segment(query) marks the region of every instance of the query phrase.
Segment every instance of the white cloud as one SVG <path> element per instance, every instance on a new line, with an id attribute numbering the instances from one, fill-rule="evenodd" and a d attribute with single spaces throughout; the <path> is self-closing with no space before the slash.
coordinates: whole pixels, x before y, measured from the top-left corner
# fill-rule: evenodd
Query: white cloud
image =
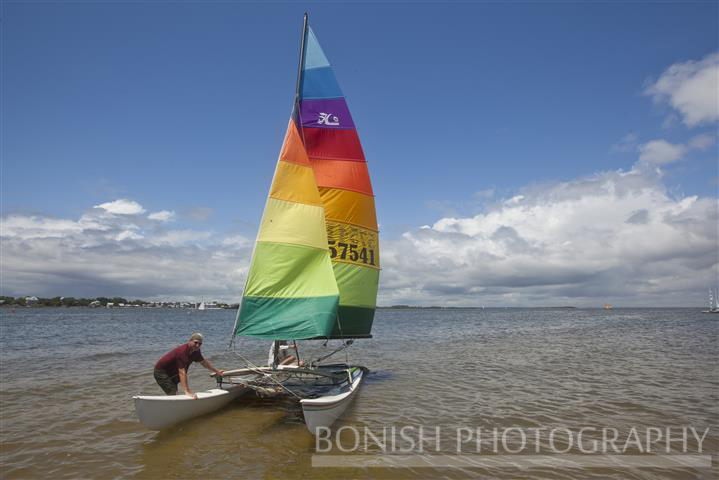
<path id="1" fill-rule="evenodd" d="M 134 215 L 119 215 L 109 212 L 104 208 L 92 208 L 77 219 L 61 219 L 39 216 L 9 215 L 0 219 L 2 248 L 0 252 L 0 267 L 3 273 L 2 294 L 16 296 L 30 294 L 42 296 L 69 295 L 83 297 L 115 295 L 149 299 L 193 299 L 203 295 L 214 299 L 235 302 L 239 300 L 247 269 L 252 244 L 239 235 L 219 236 L 207 231 L 181 230 L 165 230 L 164 223 L 150 222 Z"/>
<path id="2" fill-rule="evenodd" d="M 224 246 L 236 248 L 245 248 L 251 245 L 251 241 L 247 238 L 243 236 L 239 235 L 235 235 L 227 237 L 222 241 L 222 245 Z"/>
<path id="3" fill-rule="evenodd" d="M 570 181 L 526 188 L 504 201 L 500 197 L 479 215 L 441 218 L 431 225 L 407 231 L 398 239 L 383 242 L 380 305 L 403 303 L 453 305 L 562 305 L 597 306 L 607 302 L 619 305 L 687 305 L 700 296 L 717 274 L 717 198 L 672 197 L 650 169 L 635 168 L 629 171 L 608 171 Z M 136 216 L 113 215 L 95 207 L 76 220 L 14 215 L 2 219 L 2 248 L 3 294 L 48 296 L 63 295 L 83 296 L 116 295 L 137 298 L 195 298 L 202 295 L 226 301 L 238 301 L 249 263 L 253 242 L 240 234 L 221 236 L 205 230 L 166 230 L 163 223 L 143 222 Z M 705 146 L 706 138 L 694 142 Z"/>
<path id="4" fill-rule="evenodd" d="M 74 233 L 78 233 L 82 231 L 84 227 L 79 222 L 75 222 L 71 220 L 58 219 L 36 216 L 9 215 L 8 217 L 2 219 L 0 226 L 0 234 L 4 237 L 39 238 L 57 237 L 60 238 Z"/>
<path id="5" fill-rule="evenodd" d="M 640 154 L 639 159 L 642 164 L 663 165 L 675 162 L 683 158 L 687 151 L 687 147 L 683 145 L 670 143 L 662 139 L 653 140 L 639 146 L 638 149 Z"/>
<path id="6" fill-rule="evenodd" d="M 605 302 L 621 305 L 685 305 L 700 294 L 717 274 L 717 199 L 695 197 L 672 198 L 657 177 L 644 169 L 627 171 L 610 171 L 571 181 L 531 188 L 478 215 L 462 218 L 441 218 L 430 227 L 407 231 L 400 240 L 383 243 L 383 272 L 380 304 L 501 305 L 559 305 L 600 306 Z"/>
<path id="7" fill-rule="evenodd" d="M 716 142 L 714 135 L 708 134 L 701 134 L 693 137 L 685 144 L 673 144 L 663 139 L 652 140 L 638 146 L 639 158 L 638 167 L 649 166 L 661 166 L 676 162 L 684 158 L 690 150 L 705 150 Z"/>
<path id="8" fill-rule="evenodd" d="M 138 203 L 132 200 L 124 199 L 120 199 L 94 206 L 94 208 L 102 209 L 111 214 L 126 215 L 135 215 L 144 213 L 145 209 Z"/>
<path id="9" fill-rule="evenodd" d="M 716 139 L 713 135 L 709 134 L 702 134 L 696 136 L 689 140 L 688 144 L 690 148 L 701 150 L 704 150 L 715 144 Z"/>
<path id="10" fill-rule="evenodd" d="M 645 93 L 653 97 L 656 102 L 667 102 L 682 115 L 682 120 L 688 127 L 692 127 L 716 121 L 719 117 L 719 53 L 713 53 L 698 61 L 689 61 L 672 65 L 654 82 L 645 89 Z"/>
<path id="11" fill-rule="evenodd" d="M 120 242 L 124 240 L 140 240 L 144 238 L 144 236 L 135 232 L 131 230 L 125 230 L 121 232 L 116 236 L 117 241 Z"/>
<path id="12" fill-rule="evenodd" d="M 155 212 L 148 215 L 148 219 L 157 221 L 166 222 L 174 219 L 175 215 L 175 212 L 166 210 Z"/>
<path id="13" fill-rule="evenodd" d="M 211 232 L 187 230 L 171 230 L 155 236 L 149 240 L 149 241 L 155 245 L 164 245 L 176 247 L 187 245 L 200 245 L 211 237 Z"/>

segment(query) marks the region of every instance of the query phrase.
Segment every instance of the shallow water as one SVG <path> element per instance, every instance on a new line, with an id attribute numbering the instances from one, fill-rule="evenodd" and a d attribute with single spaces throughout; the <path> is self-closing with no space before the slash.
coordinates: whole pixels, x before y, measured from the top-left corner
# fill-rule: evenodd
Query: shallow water
<path id="1" fill-rule="evenodd" d="M 583 427 L 616 428 L 623 440 L 634 426 L 637 430 L 694 427 L 701 432 L 709 428 L 701 453 L 713 456 L 713 468 L 534 468 L 521 470 L 511 466 L 511 454 L 499 467 L 463 468 L 312 468 L 317 440 L 306 431 L 298 405 L 285 399 L 242 398 L 223 410 L 160 433 L 145 430 L 133 414 L 132 394 L 161 394 L 150 373 L 157 358 L 195 331 L 205 333 L 204 355 L 220 368 L 241 367 L 242 361 L 226 348 L 235 312 L 159 309 L 0 309 L 2 336 L 0 383 L 0 461 L 2 478 L 340 478 L 462 478 L 481 476 L 508 478 L 719 478 L 719 322 L 693 309 L 645 309 L 581 310 L 570 309 L 378 310 L 372 339 L 358 341 L 350 350 L 350 361 L 368 366 L 372 370 L 357 399 L 333 430 L 353 426 L 379 435 L 384 428 L 440 429 L 439 449 L 430 439 L 422 453 L 408 448 L 412 455 L 457 455 L 456 429 L 562 428 L 576 432 Z M 239 342 L 239 353 L 260 364 L 266 360 L 268 343 L 245 338 Z M 195 391 L 214 386 L 202 367 L 192 366 L 189 382 Z M 329 454 L 342 454 L 338 447 L 352 445 L 355 438 L 350 427 L 341 430 L 341 444 L 333 443 Z M 303 358 L 317 357 L 328 349 L 316 341 L 302 349 Z M 381 454 L 381 446 L 370 442 L 347 455 Z M 465 443 L 461 454 L 476 454 L 474 442 Z M 555 446 L 567 445 L 566 436 L 558 435 Z M 689 441 L 687 452 L 698 453 L 696 442 Z M 509 435 L 508 445 L 516 447 L 519 440 Z M 496 455 L 486 443 L 482 454 Z M 580 453 L 575 445 L 568 453 Z"/>

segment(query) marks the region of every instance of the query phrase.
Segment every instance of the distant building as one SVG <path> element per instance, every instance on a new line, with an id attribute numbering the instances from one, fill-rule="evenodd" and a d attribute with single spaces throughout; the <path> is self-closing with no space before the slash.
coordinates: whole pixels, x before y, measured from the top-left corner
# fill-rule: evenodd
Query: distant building
<path id="1" fill-rule="evenodd" d="M 101 306 L 101 302 L 97 300 L 90 302 L 88 306 L 91 307 L 96 308 Z"/>
<path id="2" fill-rule="evenodd" d="M 29 306 L 29 305 L 33 305 L 37 304 L 39 300 L 38 297 L 32 296 L 28 296 L 30 297 L 25 297 L 25 304 Z"/>

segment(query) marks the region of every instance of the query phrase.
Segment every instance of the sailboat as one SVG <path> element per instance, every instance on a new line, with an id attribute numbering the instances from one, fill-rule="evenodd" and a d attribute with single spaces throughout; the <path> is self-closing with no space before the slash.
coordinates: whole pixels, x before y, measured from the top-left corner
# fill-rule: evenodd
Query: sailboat
<path id="1" fill-rule="evenodd" d="M 701 311 L 703 313 L 715 313 L 719 314 L 719 292 L 717 289 L 711 288 L 709 290 L 709 301 L 708 310 Z"/>
<path id="2" fill-rule="evenodd" d="M 286 395 L 299 401 L 308 430 L 313 434 L 332 425 L 354 399 L 369 371 L 366 367 L 348 363 L 326 363 L 332 355 L 348 349 L 356 339 L 371 338 L 380 268 L 378 233 L 374 197 L 367 165 L 354 122 L 332 68 L 308 22 L 305 14 L 302 35 L 294 104 L 260 225 L 241 302 L 231 336 L 231 345 L 247 365 L 224 373 L 217 390 L 233 389 L 236 394 L 254 390 L 258 395 Z M 258 366 L 243 356 L 237 347 L 239 337 L 253 337 L 275 342 L 292 342 L 299 358 L 296 341 L 340 342 L 328 355 L 287 366 L 274 361 Z"/>

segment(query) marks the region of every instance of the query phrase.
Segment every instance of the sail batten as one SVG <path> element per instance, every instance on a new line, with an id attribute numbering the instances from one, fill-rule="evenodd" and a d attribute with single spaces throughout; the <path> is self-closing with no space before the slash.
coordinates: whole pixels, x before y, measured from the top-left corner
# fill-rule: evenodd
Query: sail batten
<path id="1" fill-rule="evenodd" d="M 353 119 L 333 70 L 313 31 L 306 23 L 303 33 L 295 104 L 280 154 L 262 219 L 235 328 L 234 334 L 281 340 L 323 338 L 370 338 L 375 308 L 380 265 L 377 221 L 372 187 L 365 157 Z"/>

